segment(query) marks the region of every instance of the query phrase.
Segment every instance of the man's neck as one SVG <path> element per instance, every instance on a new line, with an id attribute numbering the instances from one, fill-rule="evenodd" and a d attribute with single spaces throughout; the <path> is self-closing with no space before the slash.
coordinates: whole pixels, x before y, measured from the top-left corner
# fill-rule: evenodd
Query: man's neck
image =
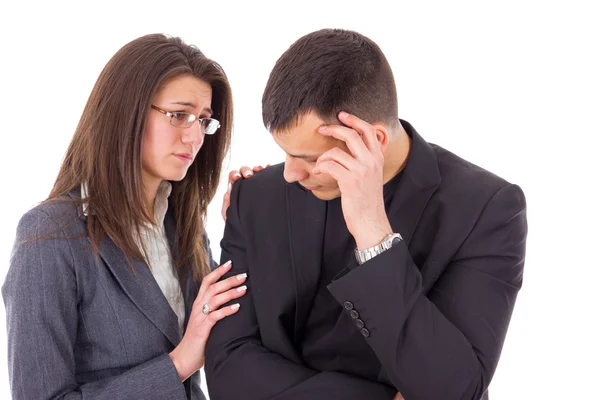
<path id="1" fill-rule="evenodd" d="M 384 184 L 388 182 L 404 169 L 409 156 L 411 144 L 411 139 L 401 125 L 394 131 L 391 134 L 389 143 L 384 153 L 383 182 Z"/>

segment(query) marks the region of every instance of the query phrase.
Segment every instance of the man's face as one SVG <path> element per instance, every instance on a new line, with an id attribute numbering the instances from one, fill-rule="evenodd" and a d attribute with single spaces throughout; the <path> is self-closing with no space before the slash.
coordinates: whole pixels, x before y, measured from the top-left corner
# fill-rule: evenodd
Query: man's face
<path id="1" fill-rule="evenodd" d="M 341 196 L 337 181 L 327 174 L 313 174 L 312 172 L 317 160 L 323 153 L 337 146 L 349 154 L 345 143 L 335 138 L 324 136 L 318 133 L 318 128 L 323 125 L 328 125 L 318 116 L 312 112 L 302 117 L 299 121 L 298 125 L 285 131 L 272 132 L 276 142 L 286 153 L 286 158 L 284 172 L 284 179 L 289 183 L 297 182 L 310 191 L 318 198 L 322 200 L 330 200 Z"/>

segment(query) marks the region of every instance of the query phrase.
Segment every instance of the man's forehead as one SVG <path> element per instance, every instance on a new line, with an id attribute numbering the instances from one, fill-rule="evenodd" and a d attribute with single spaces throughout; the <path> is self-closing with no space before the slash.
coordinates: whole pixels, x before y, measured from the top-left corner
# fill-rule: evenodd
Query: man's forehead
<path id="1" fill-rule="evenodd" d="M 291 154 L 294 153 L 303 153 L 312 154 L 324 152 L 337 145 L 338 140 L 328 136 L 324 136 L 318 133 L 318 125 L 314 130 L 308 129 L 291 129 L 283 133 L 274 133 L 273 137 L 277 144 L 285 151 Z"/>

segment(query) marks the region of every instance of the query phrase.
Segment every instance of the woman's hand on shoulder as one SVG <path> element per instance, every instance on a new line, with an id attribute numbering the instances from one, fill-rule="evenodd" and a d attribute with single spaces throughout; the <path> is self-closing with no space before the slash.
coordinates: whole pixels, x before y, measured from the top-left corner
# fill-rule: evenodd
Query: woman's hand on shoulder
<path id="1" fill-rule="evenodd" d="M 222 210 L 222 214 L 223 220 L 226 220 L 226 213 L 228 208 L 230 204 L 230 196 L 233 183 L 242 177 L 247 178 L 251 178 L 255 172 L 258 172 L 270 166 L 270 164 L 266 164 L 266 166 L 256 166 L 252 169 L 247 166 L 243 166 L 238 170 L 234 170 L 230 171 L 228 179 L 228 187 L 226 192 L 223 197 Z"/>

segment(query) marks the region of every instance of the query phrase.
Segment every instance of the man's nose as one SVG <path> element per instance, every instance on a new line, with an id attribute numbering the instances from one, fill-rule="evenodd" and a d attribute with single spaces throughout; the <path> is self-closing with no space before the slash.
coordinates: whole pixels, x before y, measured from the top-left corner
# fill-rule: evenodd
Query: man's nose
<path id="1" fill-rule="evenodd" d="M 306 167 L 305 163 L 301 160 L 296 159 L 292 157 L 288 156 L 286 159 L 284 169 L 284 179 L 289 183 L 305 180 L 309 174 Z"/>

